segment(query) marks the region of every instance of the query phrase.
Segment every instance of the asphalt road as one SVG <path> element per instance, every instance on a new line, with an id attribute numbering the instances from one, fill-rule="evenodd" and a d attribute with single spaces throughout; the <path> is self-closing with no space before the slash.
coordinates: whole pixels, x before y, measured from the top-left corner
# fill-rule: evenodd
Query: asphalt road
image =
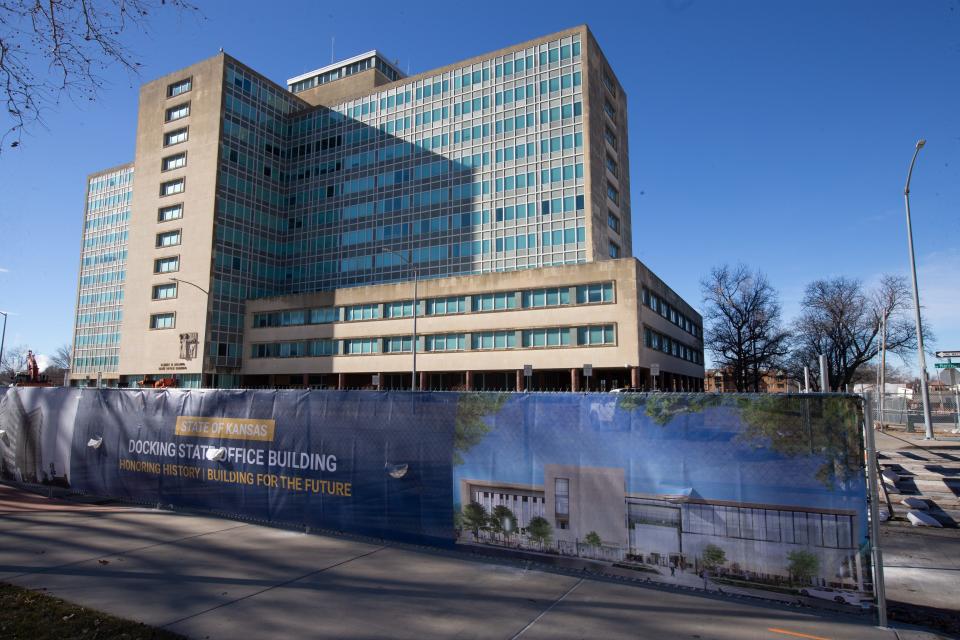
<path id="1" fill-rule="evenodd" d="M 0 580 L 39 589 L 72 602 L 199 638 L 472 638 L 523 639 L 610 638 L 797 639 L 934 638 L 926 633 L 876 629 L 865 619 L 772 605 L 751 600 L 592 579 L 526 568 L 522 562 L 480 561 L 455 552 L 437 551 L 329 536 L 310 535 L 214 518 L 119 506 L 90 506 L 42 500 L 0 486 Z"/>

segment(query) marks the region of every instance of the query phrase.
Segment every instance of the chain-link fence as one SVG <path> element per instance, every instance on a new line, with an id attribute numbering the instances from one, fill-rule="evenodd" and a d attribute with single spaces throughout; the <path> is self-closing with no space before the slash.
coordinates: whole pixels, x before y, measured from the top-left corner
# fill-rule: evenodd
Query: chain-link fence
<path id="1" fill-rule="evenodd" d="M 883 428 L 900 429 L 909 432 L 922 432 L 925 427 L 921 392 L 902 392 L 897 394 L 890 393 L 884 394 L 882 399 L 875 397 L 875 412 L 876 420 Z M 929 393 L 931 420 L 934 431 L 960 433 L 960 413 L 957 406 L 960 399 L 954 389 L 931 389 Z"/>

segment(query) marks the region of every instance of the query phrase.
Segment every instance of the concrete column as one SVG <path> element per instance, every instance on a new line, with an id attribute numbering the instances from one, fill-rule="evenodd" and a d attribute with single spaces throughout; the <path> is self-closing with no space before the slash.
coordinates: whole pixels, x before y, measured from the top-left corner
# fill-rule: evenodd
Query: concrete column
<path id="1" fill-rule="evenodd" d="M 630 381 L 629 386 L 635 389 L 640 387 L 640 373 L 638 367 L 630 367 Z"/>
<path id="2" fill-rule="evenodd" d="M 376 390 L 381 391 L 383 387 L 383 372 L 378 372 L 377 375 L 376 373 L 378 382 L 376 386 Z"/>
<path id="3" fill-rule="evenodd" d="M 570 368 L 571 384 L 571 391 L 576 392 L 580 391 L 580 368 Z"/>
<path id="4" fill-rule="evenodd" d="M 468 369 L 465 373 L 465 382 L 464 386 L 467 391 L 473 391 L 473 372 Z"/>
<path id="5" fill-rule="evenodd" d="M 518 369 L 515 373 L 516 384 L 515 389 L 517 392 L 521 392 L 525 391 L 523 371 Z"/>
<path id="6" fill-rule="evenodd" d="M 309 374 L 304 373 L 302 376 L 302 384 L 304 388 L 309 388 Z"/>
<path id="7" fill-rule="evenodd" d="M 427 390 L 427 386 L 428 382 L 427 372 L 423 371 L 418 372 L 419 379 L 418 390 L 422 391 Z"/>
<path id="8" fill-rule="evenodd" d="M 337 390 L 344 390 L 346 385 L 346 374 L 342 373 L 337 373 Z"/>

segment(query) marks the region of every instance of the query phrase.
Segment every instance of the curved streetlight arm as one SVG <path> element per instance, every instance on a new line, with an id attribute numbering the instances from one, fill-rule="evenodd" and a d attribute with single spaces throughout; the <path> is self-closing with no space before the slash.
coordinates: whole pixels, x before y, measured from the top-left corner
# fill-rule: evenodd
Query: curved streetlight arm
<path id="1" fill-rule="evenodd" d="M 925 139 L 920 139 L 916 144 L 914 154 L 909 168 L 904 191 L 904 195 L 908 197 L 912 174 L 916 160 L 920 150 L 923 148 L 926 142 Z"/>
<path id="2" fill-rule="evenodd" d="M 170 277 L 169 280 L 178 283 L 183 283 L 192 286 L 205 294 L 209 296 L 209 292 L 198 285 L 190 281 L 183 279 L 172 277 Z"/>

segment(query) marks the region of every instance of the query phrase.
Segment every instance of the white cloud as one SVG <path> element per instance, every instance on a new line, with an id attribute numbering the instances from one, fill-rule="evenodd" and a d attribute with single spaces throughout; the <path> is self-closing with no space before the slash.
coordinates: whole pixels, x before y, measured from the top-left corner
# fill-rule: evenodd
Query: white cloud
<path id="1" fill-rule="evenodd" d="M 6 268 L 0 267 L 0 273 L 9 273 L 10 271 L 10 270 Z"/>
<path id="2" fill-rule="evenodd" d="M 42 372 L 52 364 L 51 360 L 48 356 L 41 354 L 36 354 L 36 358 L 39 370 Z"/>

